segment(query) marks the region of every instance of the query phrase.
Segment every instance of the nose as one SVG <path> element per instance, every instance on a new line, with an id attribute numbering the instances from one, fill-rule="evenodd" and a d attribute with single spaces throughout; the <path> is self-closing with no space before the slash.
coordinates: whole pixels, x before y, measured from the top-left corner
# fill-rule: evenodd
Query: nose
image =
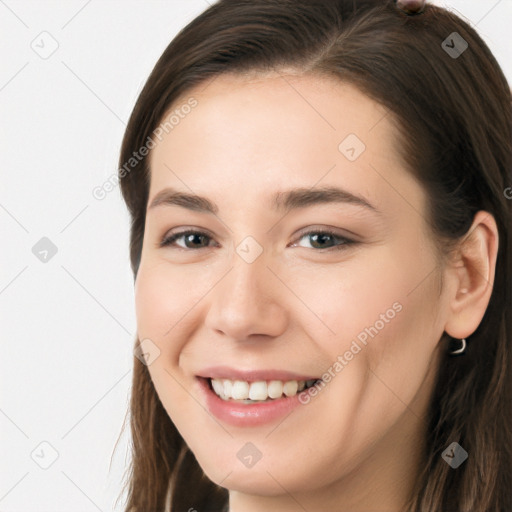
<path id="1" fill-rule="evenodd" d="M 263 336 L 272 338 L 279 336 L 285 331 L 288 320 L 288 314 L 285 302 L 285 294 L 289 293 L 272 270 L 267 267 L 268 262 L 264 252 L 254 261 L 249 263 L 236 253 L 233 256 L 231 268 L 210 292 L 210 305 L 205 322 L 207 328 L 217 336 L 221 335 L 225 338 L 235 341 L 253 341 Z"/>

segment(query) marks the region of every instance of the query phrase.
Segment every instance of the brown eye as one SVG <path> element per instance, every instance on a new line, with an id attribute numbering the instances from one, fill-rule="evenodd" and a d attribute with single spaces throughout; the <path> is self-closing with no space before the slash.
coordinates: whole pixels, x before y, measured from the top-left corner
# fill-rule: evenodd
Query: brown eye
<path id="1" fill-rule="evenodd" d="M 356 242 L 338 234 L 328 230 L 315 230 L 300 234 L 300 240 L 309 236 L 311 249 L 342 249 L 349 245 L 355 244 Z M 335 243 L 336 239 L 340 243 Z"/>
<path id="2" fill-rule="evenodd" d="M 180 239 L 184 240 L 185 247 L 179 245 L 177 246 L 183 249 L 200 249 L 208 246 L 208 243 L 202 247 L 201 244 L 202 242 L 210 240 L 210 237 L 205 233 L 197 231 L 189 230 L 187 231 L 179 232 L 171 235 L 163 239 L 160 245 L 161 247 L 170 246 L 176 245 L 176 241 Z"/>

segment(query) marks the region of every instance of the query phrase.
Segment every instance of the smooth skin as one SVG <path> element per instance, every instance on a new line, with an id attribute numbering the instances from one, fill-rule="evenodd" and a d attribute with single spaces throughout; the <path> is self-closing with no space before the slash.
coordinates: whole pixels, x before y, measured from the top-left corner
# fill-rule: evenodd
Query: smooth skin
<path id="1" fill-rule="evenodd" d="M 262 76 L 223 76 L 188 92 L 173 105 L 173 110 L 193 96 L 199 104 L 152 149 L 149 205 L 157 193 L 168 187 L 204 196 L 219 206 L 216 216 L 173 205 L 148 208 L 141 262 L 135 285 L 138 339 L 150 339 L 161 352 L 148 370 L 165 409 L 209 478 L 230 491 L 230 512 L 324 512 L 397 512 L 403 509 L 418 471 L 427 421 L 426 412 L 440 358 L 444 356 L 443 331 L 456 338 L 468 337 L 477 329 L 491 297 L 498 243 L 497 227 L 492 215 L 478 211 L 467 238 L 447 264 L 441 266 L 426 218 L 426 195 L 399 158 L 395 147 L 400 141 L 390 114 L 354 87 L 328 78 L 287 73 Z M 205 367 L 222 364 L 241 369 L 280 369 L 321 376 L 351 345 L 357 335 L 372 325 L 397 301 L 403 307 L 308 404 L 299 406 L 287 417 L 260 427 L 236 427 L 222 423 L 208 412 L 195 378 Z M 371 203 L 379 212 L 351 203 L 318 203 L 284 213 L 273 210 L 270 200 L 274 193 L 296 187 L 315 188 L 337 185 Z M 338 146 L 351 133 L 367 146 L 357 159 L 350 162 Z M 250 235 L 264 251 L 249 264 L 235 250 Z M 263 454 L 251 469 L 241 463 L 236 454 L 249 441 Z M 190 228 L 207 234 L 202 237 L 180 237 L 171 247 L 158 245 L 167 235 Z M 318 244 L 318 237 L 303 232 L 330 228 L 337 233 Z M 345 246 L 338 237 L 350 238 L 357 243 Z"/>

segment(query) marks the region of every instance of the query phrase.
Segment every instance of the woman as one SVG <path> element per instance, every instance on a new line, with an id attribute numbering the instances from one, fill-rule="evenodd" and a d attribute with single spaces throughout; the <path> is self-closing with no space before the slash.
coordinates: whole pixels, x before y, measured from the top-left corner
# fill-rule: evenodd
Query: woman
<path id="1" fill-rule="evenodd" d="M 162 54 L 139 97 L 127 127 L 120 156 L 121 189 L 131 215 L 131 262 L 134 275 L 138 333 L 131 403 L 132 454 L 127 511 L 334 511 L 495 512 L 512 509 L 511 357 L 511 237 L 512 132 L 510 88 L 489 48 L 467 23 L 444 9 L 427 5 L 419 16 L 389 0 L 220 0 L 184 28 Z"/>

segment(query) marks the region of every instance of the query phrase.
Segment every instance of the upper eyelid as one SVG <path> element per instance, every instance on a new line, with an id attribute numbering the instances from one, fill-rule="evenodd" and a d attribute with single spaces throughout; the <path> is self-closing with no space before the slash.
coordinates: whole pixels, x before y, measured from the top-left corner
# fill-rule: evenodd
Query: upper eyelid
<path id="1" fill-rule="evenodd" d="M 351 236 L 357 237 L 357 235 L 347 230 L 341 230 L 340 228 L 336 228 L 328 226 L 317 227 L 313 226 L 314 227 L 303 228 L 294 236 L 303 236 L 310 233 L 315 232 L 326 232 L 331 233 L 337 236 L 347 238 Z M 209 230 L 190 227 L 181 229 L 175 232 L 166 232 L 162 239 L 168 238 L 172 236 L 182 236 L 190 233 L 197 234 L 206 235 L 211 238 L 215 238 L 215 235 L 211 232 Z M 343 231 L 344 231 L 350 234 L 344 236 Z"/>
<path id="2" fill-rule="evenodd" d="M 354 237 L 358 237 L 359 235 L 347 229 L 323 224 L 316 225 L 312 225 L 298 230 L 298 235 L 303 235 L 313 231 L 317 232 L 330 231 L 339 236 L 346 236 L 342 233 L 347 233 L 347 237 L 353 236 Z M 190 232 L 205 234 L 213 238 L 216 236 L 209 230 L 205 228 L 200 228 L 192 226 L 186 226 L 182 228 L 174 228 L 178 231 L 171 233 L 172 230 L 167 230 L 163 238 L 174 235 L 181 235 Z"/>

